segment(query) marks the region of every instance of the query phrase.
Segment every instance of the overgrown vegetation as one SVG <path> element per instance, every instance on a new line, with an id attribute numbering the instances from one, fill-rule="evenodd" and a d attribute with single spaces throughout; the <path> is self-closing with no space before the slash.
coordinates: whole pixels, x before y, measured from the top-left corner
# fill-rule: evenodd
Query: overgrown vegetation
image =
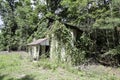
<path id="1" fill-rule="evenodd" d="M 88 40 L 87 37 L 85 39 L 84 33 L 79 40 L 75 41 L 75 39 L 71 32 L 72 32 L 70 28 L 66 28 L 68 27 L 58 21 L 57 21 L 53 23 L 52 27 L 48 32 L 50 38 L 52 38 L 57 41 L 57 44 L 53 45 L 56 46 L 54 53 L 54 54 L 58 54 L 54 56 L 56 57 L 57 55 L 56 61 L 61 62 L 59 61 L 64 61 L 61 55 L 62 55 L 61 49 L 64 48 L 65 52 L 64 58 L 66 62 L 67 62 L 74 65 L 78 65 L 84 62 L 85 58 L 85 56 L 87 49 L 85 49 L 85 47 L 86 46 L 88 46 L 89 42 L 86 42 Z M 85 46 L 77 48 L 79 47 L 77 46 L 82 46 L 85 42 Z M 82 44 L 81 43 L 82 41 Z"/>
<path id="2" fill-rule="evenodd" d="M 119 65 L 119 50 L 117 49 L 117 45 L 118 47 L 120 42 L 119 36 L 120 16 L 120 10 L 119 6 L 120 2 L 119 0 L 43 0 L 33 0 L 35 1 L 27 0 L 0 0 L 0 13 L 2 20 L 4 24 L 0 34 L 0 50 L 9 50 L 7 51 L 14 50 L 26 50 L 26 44 L 32 41 L 33 38 L 37 38 L 36 39 L 45 37 L 46 33 L 52 24 L 53 26 L 53 31 L 56 35 L 59 41 L 63 42 L 66 46 L 67 53 L 73 57 L 72 60 L 75 65 L 79 65 L 82 61 L 86 62 L 83 60 L 92 58 L 96 61 L 101 63 L 107 66 L 105 58 L 106 60 L 107 58 L 110 64 L 109 65 Z M 77 38 L 78 41 L 74 44 L 76 44 L 74 48 L 72 48 L 70 43 L 71 39 L 70 33 L 66 26 L 57 22 L 56 21 L 57 21 L 70 24 L 80 28 L 84 33 Z M 109 54 L 108 54 L 111 49 L 113 51 Z M 114 51 L 115 49 L 117 52 L 116 54 Z M 50 19 L 54 19 L 55 21 L 54 21 Z M 116 63 L 114 64 L 112 63 L 114 62 Z M 106 55 L 107 52 L 108 55 Z M 58 34 L 61 33 L 63 34 Z M 61 45 L 63 44 L 58 44 Z"/>
<path id="3" fill-rule="evenodd" d="M 85 79 L 94 80 L 119 80 L 120 78 L 119 73 L 119 69 L 116 68 L 106 67 L 99 65 L 92 65 L 87 67 L 87 66 L 77 68 L 69 65 L 65 63 L 56 63 L 50 62 L 48 58 L 47 58 L 43 55 L 42 59 L 37 62 L 30 62 L 28 59 L 28 54 L 26 53 L 20 52 L 16 52 L 18 53 L 14 53 L 0 54 L 0 79 L 3 80 L 47 80 L 45 79 L 54 80 L 75 80 L 73 79 L 82 80 L 87 80 Z"/>

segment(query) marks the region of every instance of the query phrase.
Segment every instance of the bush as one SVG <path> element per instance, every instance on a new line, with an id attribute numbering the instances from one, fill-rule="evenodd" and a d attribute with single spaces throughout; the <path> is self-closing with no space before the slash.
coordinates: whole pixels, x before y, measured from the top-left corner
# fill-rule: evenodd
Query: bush
<path id="1" fill-rule="evenodd" d="M 99 62 L 104 65 L 111 66 L 120 66 L 120 46 L 115 47 L 117 48 L 112 49 L 105 53 L 99 56 Z"/>
<path id="2" fill-rule="evenodd" d="M 53 62 L 49 62 L 51 61 L 47 58 L 46 59 L 44 55 L 38 62 L 34 64 L 36 67 L 42 67 L 44 69 L 49 69 L 56 70 L 54 69 L 58 68 L 58 64 Z"/>

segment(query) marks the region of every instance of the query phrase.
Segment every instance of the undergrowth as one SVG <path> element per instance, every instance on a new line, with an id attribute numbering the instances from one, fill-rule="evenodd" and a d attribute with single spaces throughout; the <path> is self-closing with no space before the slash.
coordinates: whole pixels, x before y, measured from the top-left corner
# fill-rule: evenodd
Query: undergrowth
<path id="1" fill-rule="evenodd" d="M 62 62 L 54 62 L 50 61 L 50 59 L 45 57 L 45 55 L 42 55 L 41 59 L 39 61 L 35 62 L 31 62 L 28 60 L 27 60 L 20 55 L 18 54 L 6 54 L 8 55 L 4 54 L 6 55 L 0 55 L 0 80 L 44 80 L 48 79 L 57 80 L 55 79 L 60 80 L 74 80 L 76 76 L 77 78 L 77 80 L 120 80 L 119 78 L 118 78 L 114 75 L 107 72 L 103 70 L 101 70 L 101 66 L 97 66 L 93 70 L 89 69 L 85 71 L 81 69 L 82 70 L 75 68 L 77 66 L 73 66 L 68 63 Z M 98 67 L 99 67 L 98 69 L 96 68 Z M 23 75 L 25 76 L 22 76 Z M 53 76 L 54 75 L 56 76 Z"/>

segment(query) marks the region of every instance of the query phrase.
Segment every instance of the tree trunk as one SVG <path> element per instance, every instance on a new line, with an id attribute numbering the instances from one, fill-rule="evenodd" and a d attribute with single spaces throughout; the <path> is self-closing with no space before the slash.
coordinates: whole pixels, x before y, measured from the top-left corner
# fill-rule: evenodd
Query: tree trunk
<path id="1" fill-rule="evenodd" d="M 114 30 L 114 40 L 115 46 L 118 46 L 119 42 L 118 34 L 117 27 L 115 27 Z"/>

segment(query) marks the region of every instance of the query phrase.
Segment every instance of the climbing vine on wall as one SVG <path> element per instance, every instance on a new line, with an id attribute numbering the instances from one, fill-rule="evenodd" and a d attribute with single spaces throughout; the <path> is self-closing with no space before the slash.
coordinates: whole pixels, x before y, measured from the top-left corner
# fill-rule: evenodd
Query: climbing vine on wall
<path id="1" fill-rule="evenodd" d="M 54 37 L 55 40 L 57 40 L 59 47 L 58 45 L 57 51 L 57 55 L 59 58 L 60 59 L 61 58 L 60 54 L 62 46 L 63 47 L 65 48 L 65 53 L 68 53 L 68 50 L 70 55 L 71 50 L 69 48 L 70 46 L 71 48 L 71 42 L 72 38 L 71 35 L 70 30 L 66 28 L 66 26 L 58 21 L 55 21 L 48 32 L 46 33 L 51 37 L 49 38 Z M 68 47 L 68 46 L 69 46 L 69 47 Z"/>
<path id="2" fill-rule="evenodd" d="M 66 26 L 58 21 L 55 21 L 51 27 L 51 28 L 48 32 L 49 36 L 55 35 L 54 36 L 54 40 L 55 38 L 58 42 L 58 46 L 59 45 L 57 49 L 57 55 L 59 58 L 57 59 L 60 59 L 61 52 L 60 54 L 62 47 L 66 48 L 65 49 L 65 53 L 66 61 L 71 63 L 71 64 L 75 65 L 82 62 L 83 58 L 84 60 L 85 51 L 78 48 L 76 46 L 74 43 L 73 38 L 72 40 L 72 35 L 70 29 Z"/>
<path id="3" fill-rule="evenodd" d="M 60 42 L 65 43 L 63 44 L 70 43 L 71 39 L 72 39 L 71 36 L 70 30 L 66 28 L 66 26 L 58 21 L 57 21 L 55 22 L 54 22 L 49 33 L 50 35 L 53 34 L 54 34 L 54 37 Z"/>

